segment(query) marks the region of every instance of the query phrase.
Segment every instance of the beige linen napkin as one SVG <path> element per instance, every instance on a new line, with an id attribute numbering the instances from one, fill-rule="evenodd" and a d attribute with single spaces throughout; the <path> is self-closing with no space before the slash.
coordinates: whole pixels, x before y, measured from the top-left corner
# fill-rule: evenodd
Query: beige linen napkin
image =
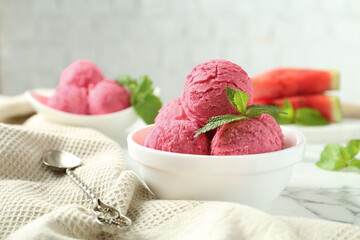
<path id="1" fill-rule="evenodd" d="M 181 201 L 157 200 L 132 171 L 125 171 L 125 160 L 119 145 L 102 134 L 90 129 L 57 125 L 46 122 L 39 116 L 34 115 L 23 126 L 0 124 L 0 238 L 15 239 L 120 239 L 208 239 L 244 239 L 299 240 L 306 239 L 323 240 L 349 240 L 360 239 L 360 228 L 347 224 L 297 218 L 271 216 L 252 208 L 238 204 L 217 202 Z M 60 149 L 71 152 L 83 159 L 84 164 L 74 172 L 103 200 L 119 209 L 133 221 L 133 226 L 126 232 L 116 235 L 101 232 L 90 212 L 91 201 L 66 175 L 52 172 L 42 165 L 40 159 L 42 152 L 51 148 Z"/>
<path id="2" fill-rule="evenodd" d="M 19 95 L 11 97 L 5 96 L 0 95 L 0 122 L 10 121 L 11 122 L 17 122 L 17 119 L 31 114 L 34 113 L 34 109 L 31 106 L 27 101 L 24 94 Z"/>

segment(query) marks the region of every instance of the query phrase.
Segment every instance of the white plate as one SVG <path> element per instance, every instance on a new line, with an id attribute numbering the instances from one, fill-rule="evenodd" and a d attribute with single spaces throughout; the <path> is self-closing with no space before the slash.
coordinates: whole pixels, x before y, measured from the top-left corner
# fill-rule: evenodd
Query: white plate
<path id="1" fill-rule="evenodd" d="M 309 143 L 331 143 L 333 142 L 340 143 L 349 141 L 351 139 L 356 139 L 354 138 L 360 139 L 360 119 L 345 119 L 340 123 L 333 123 L 328 125 L 320 126 L 312 126 L 290 125 L 286 125 L 286 126 L 297 130 L 302 132 L 306 137 Z"/>

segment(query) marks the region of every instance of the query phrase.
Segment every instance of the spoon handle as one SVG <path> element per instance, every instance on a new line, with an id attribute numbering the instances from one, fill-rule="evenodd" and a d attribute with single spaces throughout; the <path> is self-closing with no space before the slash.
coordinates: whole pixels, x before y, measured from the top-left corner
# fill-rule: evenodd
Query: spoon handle
<path id="1" fill-rule="evenodd" d="M 71 179 L 74 182 L 90 197 L 94 205 L 92 212 L 96 218 L 96 222 L 103 227 L 103 230 L 107 232 L 114 233 L 121 232 L 121 230 L 125 229 L 131 225 L 132 221 L 127 217 L 123 215 L 120 211 L 113 207 L 107 204 L 100 199 L 97 198 L 95 194 L 91 191 L 89 187 L 84 184 L 70 169 L 66 169 L 66 173 Z"/>
<path id="2" fill-rule="evenodd" d="M 93 202 L 94 203 L 96 203 L 98 200 L 94 193 L 82 182 L 80 180 L 74 173 L 74 172 L 69 169 L 66 169 L 66 173 L 71 179 L 71 180 L 75 183 L 89 196 Z"/>

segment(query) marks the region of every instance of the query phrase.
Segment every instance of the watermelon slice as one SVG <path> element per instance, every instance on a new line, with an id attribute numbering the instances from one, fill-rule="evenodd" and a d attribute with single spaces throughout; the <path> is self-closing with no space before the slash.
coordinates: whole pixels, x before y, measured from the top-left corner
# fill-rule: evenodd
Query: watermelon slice
<path id="1" fill-rule="evenodd" d="M 288 99 L 292 105 L 295 111 L 297 108 L 308 107 L 318 110 L 329 122 L 342 122 L 343 116 L 339 98 L 335 96 L 331 96 L 320 94 L 315 94 L 313 95 L 306 95 L 290 97 L 272 100 L 270 104 L 278 106 L 283 106 L 285 100 Z"/>
<path id="2" fill-rule="evenodd" d="M 339 89 L 339 72 L 332 70 L 321 70 L 299 69 L 275 69 L 251 78 L 254 89 L 254 99 L 272 99 L 292 96 L 321 93 L 328 90 L 335 90 Z"/>

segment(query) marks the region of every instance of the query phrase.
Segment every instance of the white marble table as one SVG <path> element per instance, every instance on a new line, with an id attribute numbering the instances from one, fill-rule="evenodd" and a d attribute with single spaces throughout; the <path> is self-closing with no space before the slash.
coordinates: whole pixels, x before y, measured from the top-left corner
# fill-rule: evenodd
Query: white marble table
<path id="1" fill-rule="evenodd" d="M 325 144 L 307 144 L 304 160 L 296 165 L 294 172 L 287 187 L 279 197 L 271 203 L 261 209 L 266 212 L 273 215 L 278 215 L 328 220 L 352 224 L 360 226 L 360 171 L 345 170 L 337 172 L 326 171 L 318 168 L 315 163 L 319 158 L 322 150 Z M 139 173 L 135 162 L 129 156 L 126 149 L 124 149 L 127 159 L 128 169 L 134 170 L 135 172 Z M 126 146 L 125 140 L 119 144 Z"/>
<path id="2" fill-rule="evenodd" d="M 329 220 L 339 222 L 355 224 L 360 226 L 360 173 L 348 172 L 331 172 L 318 169 L 313 162 L 302 162 L 297 165 L 293 175 L 288 185 L 281 195 L 274 201 L 263 209 L 266 212 L 275 215 L 279 215 Z"/>

